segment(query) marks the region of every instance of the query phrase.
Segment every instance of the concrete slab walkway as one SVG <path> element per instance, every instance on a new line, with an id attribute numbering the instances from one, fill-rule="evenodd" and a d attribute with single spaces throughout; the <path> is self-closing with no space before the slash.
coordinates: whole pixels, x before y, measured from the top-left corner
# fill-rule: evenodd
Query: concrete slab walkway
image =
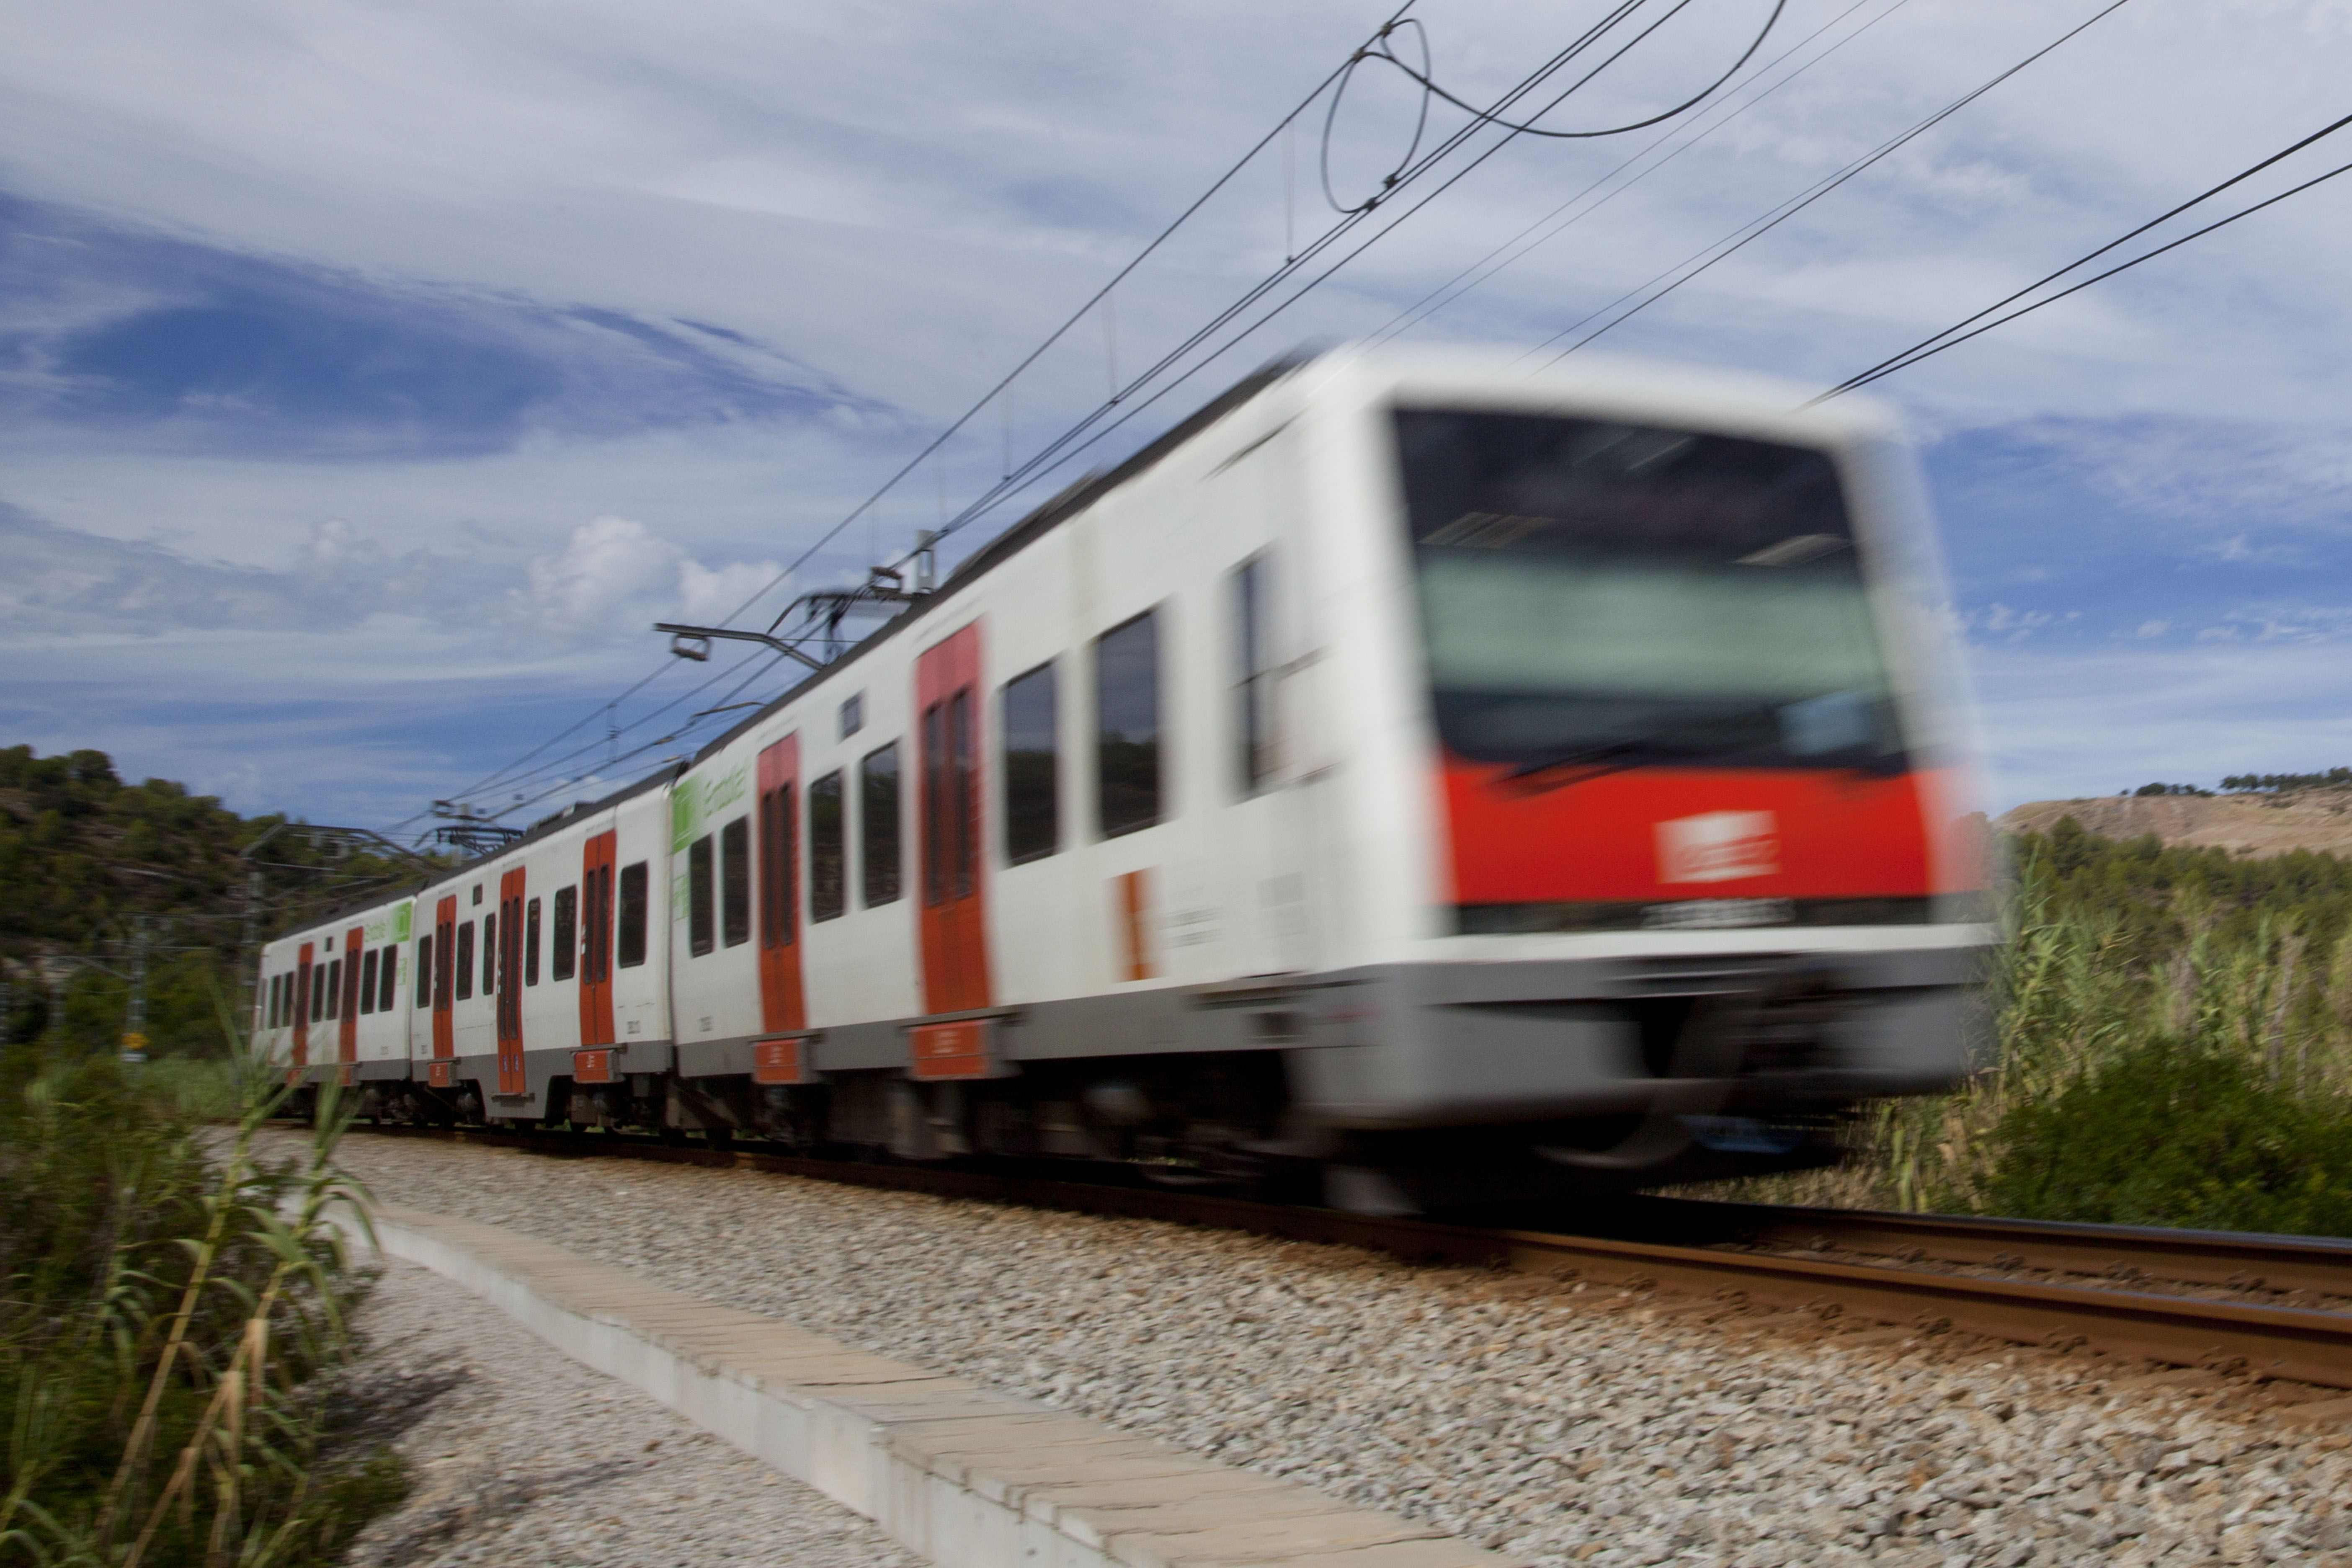
<path id="1" fill-rule="evenodd" d="M 497 1226 L 386 1205 L 372 1213 L 382 1249 L 430 1268 L 496 1305 L 570 1356 L 641 1390 L 694 1423 L 871 1520 L 904 1546 L 944 1568 L 1214 1568 L 1280 1563 L 1292 1568 L 1515 1568 L 1508 1560 L 1428 1527 L 1337 1501 L 1278 1479 L 1235 1469 L 958 1378 L 874 1355 L 773 1319 L 702 1300 Z"/>

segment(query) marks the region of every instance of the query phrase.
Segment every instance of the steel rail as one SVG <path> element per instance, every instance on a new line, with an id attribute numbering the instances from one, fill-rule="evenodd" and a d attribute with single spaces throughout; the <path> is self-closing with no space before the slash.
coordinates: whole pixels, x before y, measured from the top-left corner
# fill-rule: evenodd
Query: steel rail
<path id="1" fill-rule="evenodd" d="M 812 1159 L 741 1148 L 612 1134 L 380 1127 L 367 1131 L 583 1157 L 613 1156 L 772 1173 L 865 1186 L 1108 1215 L 1189 1223 L 1292 1240 L 1366 1247 L 1412 1260 L 1496 1268 L 1545 1277 L 1711 1298 L 1732 1307 L 1790 1310 L 2062 1349 L 2085 1346 L 2114 1355 L 2352 1390 L 2352 1314 L 2110 1288 L 1952 1275 L 1916 1268 L 1633 1239 L 1365 1215 L 1148 1186 L 1125 1186 L 966 1170 Z M 1803 1210 L 1647 1200 L 1664 1208 L 1709 1209 L 1728 1228 L 1809 1237 L 1826 1236 L 1969 1252 L 1994 1247 L 2016 1257 L 2039 1236 L 2089 1262 L 2103 1241 L 2144 1266 L 2165 1238 L 2188 1256 L 2210 1246 L 2215 1263 L 2257 1258 L 2276 1275 L 2299 1248 L 2319 1258 L 2352 1255 L 2342 1244 L 2273 1237 Z M 2352 1272 L 2338 1272 L 2324 1289 L 2352 1295 Z"/>
<path id="2" fill-rule="evenodd" d="M 2352 1297 L 2352 1240 L 2218 1231 L 1736 1204 L 1679 1199 L 1647 1199 L 1643 1205 L 1684 1234 L 1696 1230 L 1775 1247 L 1926 1257 L 1953 1263 L 2131 1279 L 2138 1276 L 2181 1282 Z"/>

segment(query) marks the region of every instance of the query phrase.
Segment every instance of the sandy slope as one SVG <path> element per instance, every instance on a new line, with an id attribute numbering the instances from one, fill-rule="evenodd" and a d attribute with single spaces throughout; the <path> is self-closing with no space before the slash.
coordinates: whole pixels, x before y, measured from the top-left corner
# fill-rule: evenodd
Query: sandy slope
<path id="1" fill-rule="evenodd" d="M 2152 833 L 2169 845 L 2217 847 L 2250 856 L 2267 857 L 2304 848 L 2352 857 L 2352 790 L 2304 790 L 2283 795 L 2105 797 L 2027 803 L 2002 815 L 1997 825 L 2006 831 L 2045 831 L 2069 815 L 2090 832 L 2115 838 L 2131 838 Z"/>

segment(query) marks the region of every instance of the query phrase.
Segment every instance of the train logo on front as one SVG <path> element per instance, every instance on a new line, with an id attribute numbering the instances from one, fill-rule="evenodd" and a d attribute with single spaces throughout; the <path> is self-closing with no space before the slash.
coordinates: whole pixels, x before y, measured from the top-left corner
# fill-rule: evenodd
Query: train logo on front
<path id="1" fill-rule="evenodd" d="M 1714 882 L 1776 874 L 1780 868 L 1780 844 L 1775 815 L 1769 811 L 1720 811 L 1659 822 L 1655 828 L 1661 883 Z"/>

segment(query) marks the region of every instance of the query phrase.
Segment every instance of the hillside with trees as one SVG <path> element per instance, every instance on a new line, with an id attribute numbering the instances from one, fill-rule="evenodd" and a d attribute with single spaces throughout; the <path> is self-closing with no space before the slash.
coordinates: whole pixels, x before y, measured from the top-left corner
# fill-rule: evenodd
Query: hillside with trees
<path id="1" fill-rule="evenodd" d="M 245 939 L 266 940 L 315 911 L 415 874 L 391 855 L 342 853 L 280 815 L 247 818 L 167 779 L 123 782 L 107 753 L 89 749 L 44 758 L 22 744 L 0 752 L 0 1041 L 29 1039 L 58 1025 L 67 1038 L 93 1047 L 115 1044 L 121 1033 L 135 978 L 144 971 L 150 1051 L 160 1054 L 216 1054 L 224 1048 L 219 1009 L 242 1003 L 240 952 Z"/>

